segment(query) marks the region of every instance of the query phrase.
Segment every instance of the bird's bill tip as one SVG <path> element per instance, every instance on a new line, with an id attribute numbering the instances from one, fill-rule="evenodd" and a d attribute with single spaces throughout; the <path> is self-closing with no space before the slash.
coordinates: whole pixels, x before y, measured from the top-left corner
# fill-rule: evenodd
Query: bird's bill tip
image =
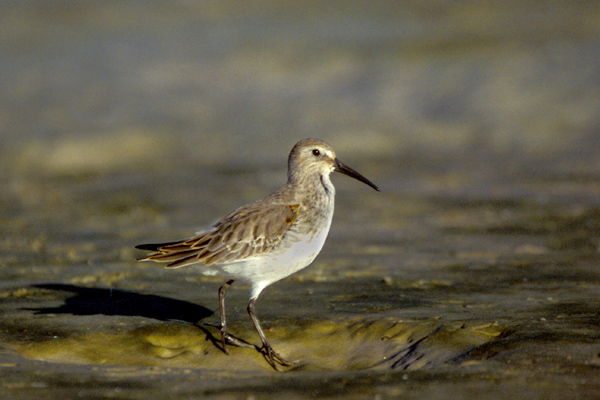
<path id="1" fill-rule="evenodd" d="M 336 158 L 335 160 L 334 171 L 339 172 L 345 175 L 349 176 L 362 182 L 373 188 L 375 191 L 381 191 L 376 185 L 359 173 L 344 164 Z"/>

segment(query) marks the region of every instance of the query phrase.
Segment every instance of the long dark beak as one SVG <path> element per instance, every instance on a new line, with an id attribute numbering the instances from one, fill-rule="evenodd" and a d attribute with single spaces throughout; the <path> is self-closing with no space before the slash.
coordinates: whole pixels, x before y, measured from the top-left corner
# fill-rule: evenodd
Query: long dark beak
<path id="1" fill-rule="evenodd" d="M 345 165 L 336 158 L 335 161 L 334 171 L 339 172 L 346 175 L 356 179 L 368 185 L 377 191 L 381 190 L 373 183 L 359 173 L 349 167 Z"/>

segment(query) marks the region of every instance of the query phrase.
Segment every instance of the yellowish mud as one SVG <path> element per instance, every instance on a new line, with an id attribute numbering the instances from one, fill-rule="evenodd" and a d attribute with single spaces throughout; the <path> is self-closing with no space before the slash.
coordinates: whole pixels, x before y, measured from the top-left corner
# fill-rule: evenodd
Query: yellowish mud
<path id="1" fill-rule="evenodd" d="M 286 328 L 271 329 L 268 333 L 275 347 L 284 357 L 294 361 L 294 365 L 286 370 L 337 371 L 371 369 L 390 369 L 413 370 L 426 366 L 437 366 L 458 360 L 477 347 L 500 338 L 507 330 L 495 324 L 480 326 L 444 326 L 434 323 L 415 323 L 386 320 L 363 322 L 356 319 L 343 321 L 329 321 Z M 102 364 L 129 366 L 152 366 L 250 371 L 270 368 L 260 353 L 252 349 L 229 347 L 231 354 L 227 356 L 220 348 L 219 334 L 217 328 L 171 323 L 150 325 L 132 330 L 120 330 L 116 332 L 91 332 L 69 336 L 54 337 L 41 341 L 7 345 L 23 357 L 57 363 Z M 240 339 L 249 342 L 258 342 L 252 332 L 242 332 Z"/>

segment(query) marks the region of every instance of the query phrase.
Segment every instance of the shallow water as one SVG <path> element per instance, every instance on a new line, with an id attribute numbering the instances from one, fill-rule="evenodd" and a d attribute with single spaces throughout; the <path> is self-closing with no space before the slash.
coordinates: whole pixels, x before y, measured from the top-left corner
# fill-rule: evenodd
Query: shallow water
<path id="1" fill-rule="evenodd" d="M 442 2 L 404 5 L 382 2 L 366 10 L 357 2 L 346 2 L 343 13 L 325 3 L 311 8 L 299 3 L 255 9 L 223 1 L 203 8 L 190 3 L 165 3 L 164 8 L 115 2 L 105 6 L 53 7 L 34 1 L 22 6 L 3 5 L 0 76 L 2 147 L 0 245 L 0 381 L 7 398 L 72 398 L 262 398 L 277 395 L 293 398 L 594 398 L 600 391 L 599 293 L 600 166 L 598 152 L 599 59 L 596 2 L 556 2 L 540 11 L 535 4 L 514 2 L 515 15 L 483 2 L 461 6 Z M 264 290 L 256 308 L 274 348 L 296 364 L 276 373 L 254 349 L 232 348 L 230 357 L 219 348 L 217 290 L 223 280 L 204 276 L 190 268 L 172 271 L 135 261 L 135 244 L 186 237 L 242 204 L 270 193 L 285 182 L 286 157 L 293 143 L 305 136 L 319 136 L 331 143 L 341 160 L 382 187 L 381 194 L 344 176 L 332 177 L 338 191 L 333 228 L 322 252 L 310 267 Z M 246 313 L 248 287 L 235 283 L 228 293 L 229 326 L 232 334 L 254 345 L 259 340 Z"/>

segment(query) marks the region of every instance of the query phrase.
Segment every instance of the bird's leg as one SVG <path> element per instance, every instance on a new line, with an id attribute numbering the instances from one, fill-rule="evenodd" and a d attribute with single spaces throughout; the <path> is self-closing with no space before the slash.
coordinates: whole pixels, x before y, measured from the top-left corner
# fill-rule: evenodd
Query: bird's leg
<path id="1" fill-rule="evenodd" d="M 274 351 L 270 344 L 269 344 L 260 324 L 255 312 L 255 304 L 256 298 L 252 298 L 249 303 L 247 309 L 250 317 L 261 339 L 262 343 L 262 348 L 259 350 L 264 353 L 269 363 L 272 367 L 276 369 L 276 362 L 284 366 L 288 366 L 293 365 L 281 357 L 278 353 Z"/>
<path id="2" fill-rule="evenodd" d="M 223 285 L 219 288 L 219 307 L 221 323 L 221 329 L 220 329 L 222 348 L 226 354 L 230 354 L 226 346 L 227 343 L 238 347 L 254 348 L 255 347 L 238 339 L 232 336 L 227 333 L 227 328 L 225 308 L 225 298 L 227 290 L 234 282 L 234 280 L 229 280 Z"/>
<path id="3" fill-rule="evenodd" d="M 235 280 L 229 280 L 223 285 L 219 289 L 219 307 L 221 323 L 221 327 L 220 331 L 221 335 L 222 347 L 223 351 L 227 354 L 230 354 L 226 347 L 227 329 L 225 307 L 225 298 L 228 287 L 232 285 Z"/>

